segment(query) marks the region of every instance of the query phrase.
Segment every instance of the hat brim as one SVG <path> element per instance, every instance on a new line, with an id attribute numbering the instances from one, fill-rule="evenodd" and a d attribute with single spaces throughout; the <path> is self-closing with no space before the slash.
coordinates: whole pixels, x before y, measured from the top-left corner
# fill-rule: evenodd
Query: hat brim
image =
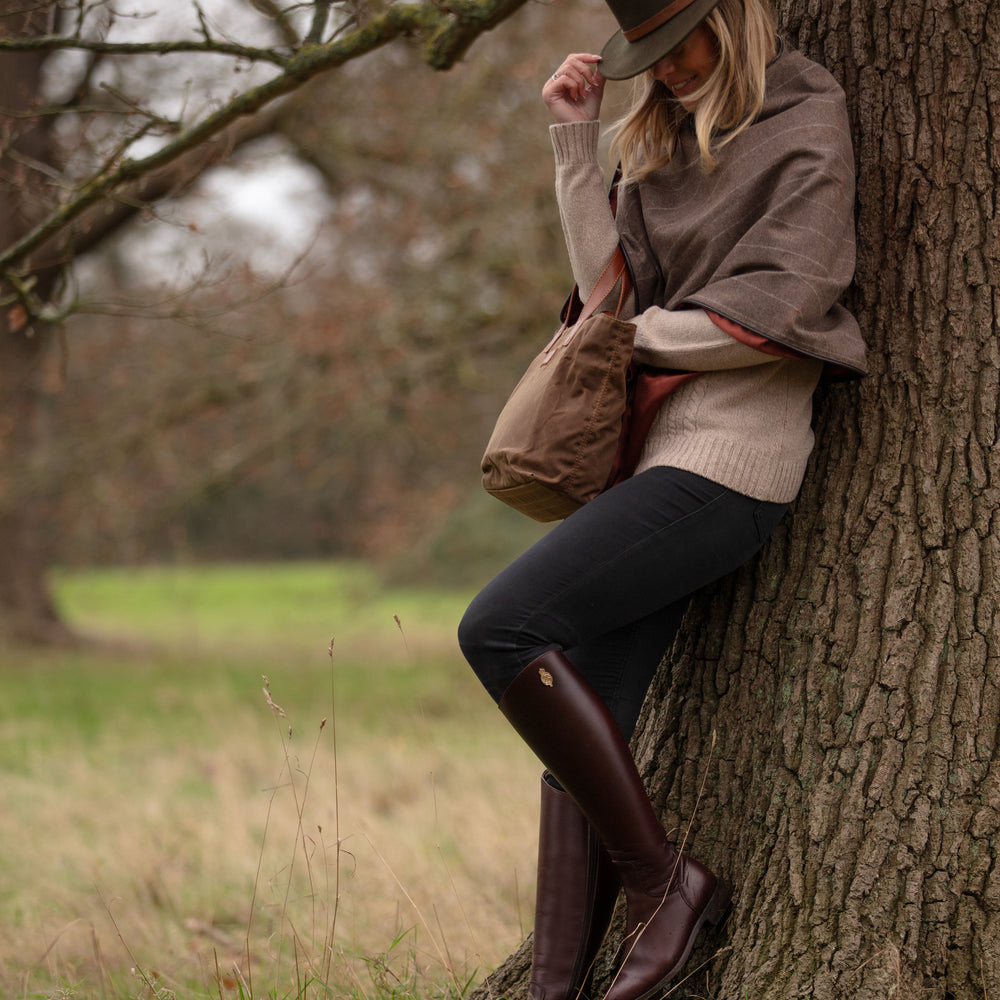
<path id="1" fill-rule="evenodd" d="M 638 75 L 648 69 L 683 41 L 705 18 L 718 4 L 721 0 L 695 0 L 687 8 L 647 35 L 633 42 L 628 42 L 620 29 L 604 46 L 597 68 L 604 77 L 611 80 L 624 80 Z"/>

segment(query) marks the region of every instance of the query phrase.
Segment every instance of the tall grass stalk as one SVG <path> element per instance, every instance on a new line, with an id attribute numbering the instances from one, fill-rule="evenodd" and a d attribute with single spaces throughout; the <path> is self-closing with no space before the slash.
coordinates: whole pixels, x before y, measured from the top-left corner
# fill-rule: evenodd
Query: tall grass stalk
<path id="1" fill-rule="evenodd" d="M 330 978 L 333 958 L 337 918 L 339 910 L 341 866 L 341 854 L 339 782 L 336 724 L 336 688 L 332 666 L 333 662 L 335 638 L 331 637 L 328 649 L 328 655 L 331 662 L 330 683 L 331 715 L 331 734 L 333 753 L 333 786 L 335 847 L 334 882 L 332 890 L 327 880 L 327 898 L 333 900 L 333 911 L 324 943 L 323 981 L 328 982 Z"/>

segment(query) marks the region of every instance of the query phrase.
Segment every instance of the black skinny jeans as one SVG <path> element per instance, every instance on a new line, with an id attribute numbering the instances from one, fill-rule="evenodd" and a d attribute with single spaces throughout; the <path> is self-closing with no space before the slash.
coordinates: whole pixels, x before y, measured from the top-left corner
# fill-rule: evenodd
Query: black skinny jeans
<path id="1" fill-rule="evenodd" d="M 545 651 L 561 649 L 607 704 L 627 739 L 631 736 L 647 690 L 665 650 L 674 638 L 690 594 L 742 565 L 756 553 L 780 521 L 788 505 L 752 499 L 695 474 L 669 467 L 655 467 L 619 484 L 561 522 L 485 587 L 470 605 L 459 628 L 459 642 L 464 655 L 496 702 L 520 670 Z"/>

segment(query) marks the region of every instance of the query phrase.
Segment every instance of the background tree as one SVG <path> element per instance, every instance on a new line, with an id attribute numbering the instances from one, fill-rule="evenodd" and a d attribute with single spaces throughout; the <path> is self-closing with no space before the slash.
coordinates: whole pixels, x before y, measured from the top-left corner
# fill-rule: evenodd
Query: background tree
<path id="1" fill-rule="evenodd" d="M 405 46 L 418 39 L 424 62 L 437 69 L 447 68 L 464 54 L 473 39 L 508 16 L 522 1 L 492 0 L 446 8 L 434 3 L 357 6 L 323 3 L 284 5 L 256 1 L 232 5 L 252 14 L 257 44 L 236 43 L 196 6 L 184 9 L 196 30 L 167 38 L 121 39 L 113 30 L 128 22 L 105 3 L 63 5 L 56 3 L 8 4 L 1 8 L 0 58 L 7 74 L 6 136 L 0 172 L 7 202 L 20 208 L 5 213 L 0 258 L 4 364 L 2 457 L 6 474 L 0 504 L 0 546 L 17 557 L 0 561 L 0 634 L 28 639 L 62 634 L 43 581 L 50 537 L 35 499 L 36 484 L 44 474 L 35 452 L 45 357 L 59 323 L 78 306 L 65 278 L 75 255 L 103 244 L 128 220 L 165 197 L 186 189 L 206 168 L 241 142 L 274 128 L 290 108 L 274 103 L 322 75 L 395 39 Z M 145 78 L 153 56 L 179 53 L 210 60 L 231 59 L 250 81 L 235 93 L 177 107 L 184 86 L 175 86 L 166 110 L 133 89 L 137 73 L 123 68 L 128 60 L 145 59 Z M 56 100 L 47 95 L 52 63 L 45 56 L 62 51 L 84 52 L 86 59 L 60 68 L 63 86 Z M 254 112 L 257 116 L 250 125 L 240 124 Z"/>
<path id="2" fill-rule="evenodd" d="M 13 458 L 30 454 L 34 414 L 35 390 L 28 375 L 37 364 L 42 344 L 22 305 L 15 299 L 6 301 L 0 333 L 0 398 L 3 402 L 0 430 L 0 459 L 6 472 L 0 482 L 0 537 L 4 554 L 0 571 L 0 621 L 6 618 L 5 609 L 19 608 L 19 617 L 33 622 L 36 629 L 57 629 L 57 617 L 47 591 L 40 583 L 43 567 L 38 545 L 38 533 L 32 530 L 29 511 L 15 498 L 13 484 L 25 468 Z M 0 240 L 7 244 L 32 225 L 40 206 L 21 196 L 34 165 L 51 159 L 51 138 L 42 121 L 29 115 L 32 85 L 39 77 L 45 54 L 34 52 L 17 52 L 0 59 L 0 89 L 7 107 L 3 130 L 0 170 L 7 181 L 0 186 Z M 44 11 L 12 15 L 13 4 L 0 5 L 0 32 L 22 31 L 29 33 L 44 29 Z M 47 296 L 58 275 L 50 254 L 35 262 L 35 295 Z M 9 293 L 9 286 L 4 286 L 0 294 Z"/>
<path id="3" fill-rule="evenodd" d="M 669 827 L 737 885 L 734 909 L 725 929 L 698 949 L 672 996 L 820 1000 L 907 998 L 978 1000 L 1000 993 L 1000 748 L 1000 604 L 997 312 L 1000 246 L 996 207 L 1000 155 L 995 128 L 1000 110 L 1000 10 L 983 0 L 945 5 L 928 1 L 785 3 L 780 5 L 785 38 L 829 67 L 846 86 L 853 117 L 859 173 L 859 264 L 852 302 L 870 347 L 870 376 L 859 385 L 825 391 L 818 404 L 819 441 L 802 494 L 778 535 L 753 567 L 698 597 L 660 673 L 635 740 L 640 766 Z M 528 956 L 524 948 L 492 979 L 492 996 L 521 996 Z"/>

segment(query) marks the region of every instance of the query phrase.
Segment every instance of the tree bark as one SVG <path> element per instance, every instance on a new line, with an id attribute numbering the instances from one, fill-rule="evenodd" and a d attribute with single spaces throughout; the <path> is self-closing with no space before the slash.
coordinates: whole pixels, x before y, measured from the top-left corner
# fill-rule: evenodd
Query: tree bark
<path id="1" fill-rule="evenodd" d="M 1000 245 L 995 200 L 1000 171 L 1000 9 L 986 2 L 784 0 L 781 8 L 784 38 L 831 69 L 845 86 L 853 113 L 859 174 L 859 264 L 851 301 L 870 348 L 870 374 L 861 384 L 825 390 L 817 401 L 817 447 L 801 494 L 785 523 L 755 563 L 696 598 L 651 690 L 635 741 L 636 754 L 653 800 L 678 840 L 737 886 L 733 910 L 725 927 L 700 944 L 670 996 L 762 1000 L 883 1000 L 887 997 L 976 1000 L 1000 995 L 1000 684 L 998 374 L 997 318 Z M 528 955 L 524 947 L 476 993 L 517 999 L 524 992 Z M 597 986 L 609 983 L 610 947 Z"/>
<path id="2" fill-rule="evenodd" d="M 0 639 L 47 641 L 68 638 L 68 632 L 60 624 L 45 582 L 45 557 L 41 545 L 43 534 L 33 522 L 30 492 L 24 488 L 29 476 L 39 391 L 40 359 L 50 333 L 42 324 L 32 324 L 17 305 L 10 303 L 0 309 L 0 467 L 4 471 L 0 479 Z M 32 115 L 44 54 L 15 52 L 0 59 L 0 88 L 4 111 L 0 149 L 0 245 L 6 245 L 32 226 L 45 202 L 49 181 L 44 168 L 50 161 L 49 136 L 45 121 Z M 47 12 L 43 7 L 21 14 L 21 4 L 4 3 L 0 5 L 0 32 L 7 34 L 30 34 L 45 31 Z M 59 275 L 48 259 L 38 259 L 34 277 L 36 293 L 47 299 Z M 12 289 L 3 285 L 0 291 L 5 297 Z"/>

